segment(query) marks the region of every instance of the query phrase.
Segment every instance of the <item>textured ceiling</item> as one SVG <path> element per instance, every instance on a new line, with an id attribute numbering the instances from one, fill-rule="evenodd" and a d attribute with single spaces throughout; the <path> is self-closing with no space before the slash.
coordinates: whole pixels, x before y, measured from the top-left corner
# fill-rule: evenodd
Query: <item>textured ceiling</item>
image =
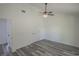
<path id="1" fill-rule="evenodd" d="M 64 13 L 77 14 L 75 13 L 79 14 L 79 3 L 48 3 L 48 10 L 53 11 L 56 13 Z M 29 5 L 31 5 L 39 9 L 39 11 L 43 11 L 44 9 L 44 3 L 32 3 Z"/>
<path id="2" fill-rule="evenodd" d="M 55 13 L 60 13 L 73 14 L 79 14 L 79 3 L 48 3 L 48 12 L 49 10 L 54 12 Z M 15 6 L 18 5 L 22 6 L 21 5 L 27 6 L 26 5 L 30 6 L 28 5 L 35 7 L 36 9 L 37 11 L 38 9 L 38 12 L 44 11 L 44 5 L 45 7 L 44 3 L 21 3 L 17 4 L 16 2 L 16 4 L 10 3 L 11 4 L 7 4 L 3 3 L 5 4 L 0 4 L 0 6 L 4 6 L 2 5 L 6 6 L 13 5 Z"/>

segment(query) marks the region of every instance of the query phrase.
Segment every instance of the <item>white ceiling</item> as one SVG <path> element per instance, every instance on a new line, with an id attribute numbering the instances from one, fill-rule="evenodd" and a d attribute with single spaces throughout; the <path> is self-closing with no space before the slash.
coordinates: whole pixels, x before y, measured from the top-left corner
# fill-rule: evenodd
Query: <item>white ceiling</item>
<path id="1" fill-rule="evenodd" d="M 57 13 L 62 13 L 75 14 L 79 14 L 79 3 L 48 3 L 48 10 L 53 11 L 56 13 L 59 12 Z M 39 11 L 43 11 L 44 9 L 44 3 L 31 3 L 30 5 L 34 6 L 34 7 L 38 8 Z"/>
<path id="2" fill-rule="evenodd" d="M 48 10 L 53 11 L 55 13 L 60 13 L 73 14 L 79 14 L 79 3 L 48 3 Z M 24 5 L 24 6 L 26 5 L 30 5 L 34 7 L 38 10 L 38 12 L 44 11 L 44 5 L 45 7 L 44 3 L 20 3 L 16 4 L 18 3 L 14 4 L 13 2 L 13 5 Z M 7 5 L 9 5 L 7 6 L 12 5 L 12 3 L 8 4 L 2 3 L 4 4 L 0 4 L 0 6 L 6 5 L 5 6 Z"/>

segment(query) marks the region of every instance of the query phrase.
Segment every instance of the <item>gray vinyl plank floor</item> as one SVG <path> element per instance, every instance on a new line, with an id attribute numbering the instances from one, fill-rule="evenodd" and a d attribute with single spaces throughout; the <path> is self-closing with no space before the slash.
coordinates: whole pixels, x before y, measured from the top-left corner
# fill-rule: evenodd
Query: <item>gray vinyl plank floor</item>
<path id="1" fill-rule="evenodd" d="M 0 57 L 3 53 L 3 51 L 1 43 L 0 46 Z"/>
<path id="2" fill-rule="evenodd" d="M 41 40 L 36 42 L 35 42 L 29 45 L 16 50 L 17 51 L 13 52 L 13 55 L 16 56 L 78 56 L 79 54 L 79 48 L 73 46 L 62 44 L 60 43 L 47 40 Z"/>

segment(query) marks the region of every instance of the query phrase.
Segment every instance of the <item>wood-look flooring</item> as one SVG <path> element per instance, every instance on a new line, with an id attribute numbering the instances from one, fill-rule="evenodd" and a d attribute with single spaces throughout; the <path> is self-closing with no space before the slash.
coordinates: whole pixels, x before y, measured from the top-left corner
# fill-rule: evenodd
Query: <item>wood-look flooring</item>
<path id="1" fill-rule="evenodd" d="M 0 44 L 0 57 L 3 53 L 2 44 Z"/>
<path id="2" fill-rule="evenodd" d="M 13 54 L 15 56 L 78 56 L 79 54 L 79 48 L 67 45 L 55 42 L 47 40 L 43 40 L 35 42 L 28 46 L 26 46 L 16 50 Z"/>
<path id="3" fill-rule="evenodd" d="M 0 44 L 0 56 L 12 56 L 11 48 L 8 46 L 8 43 L 3 43 L 5 44 Z"/>

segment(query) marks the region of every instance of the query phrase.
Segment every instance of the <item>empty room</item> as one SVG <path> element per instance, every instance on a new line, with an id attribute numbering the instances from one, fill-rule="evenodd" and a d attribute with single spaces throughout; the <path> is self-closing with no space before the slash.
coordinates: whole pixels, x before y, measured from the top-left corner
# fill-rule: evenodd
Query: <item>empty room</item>
<path id="1" fill-rule="evenodd" d="M 0 3 L 0 56 L 79 56 L 79 3 Z"/>

